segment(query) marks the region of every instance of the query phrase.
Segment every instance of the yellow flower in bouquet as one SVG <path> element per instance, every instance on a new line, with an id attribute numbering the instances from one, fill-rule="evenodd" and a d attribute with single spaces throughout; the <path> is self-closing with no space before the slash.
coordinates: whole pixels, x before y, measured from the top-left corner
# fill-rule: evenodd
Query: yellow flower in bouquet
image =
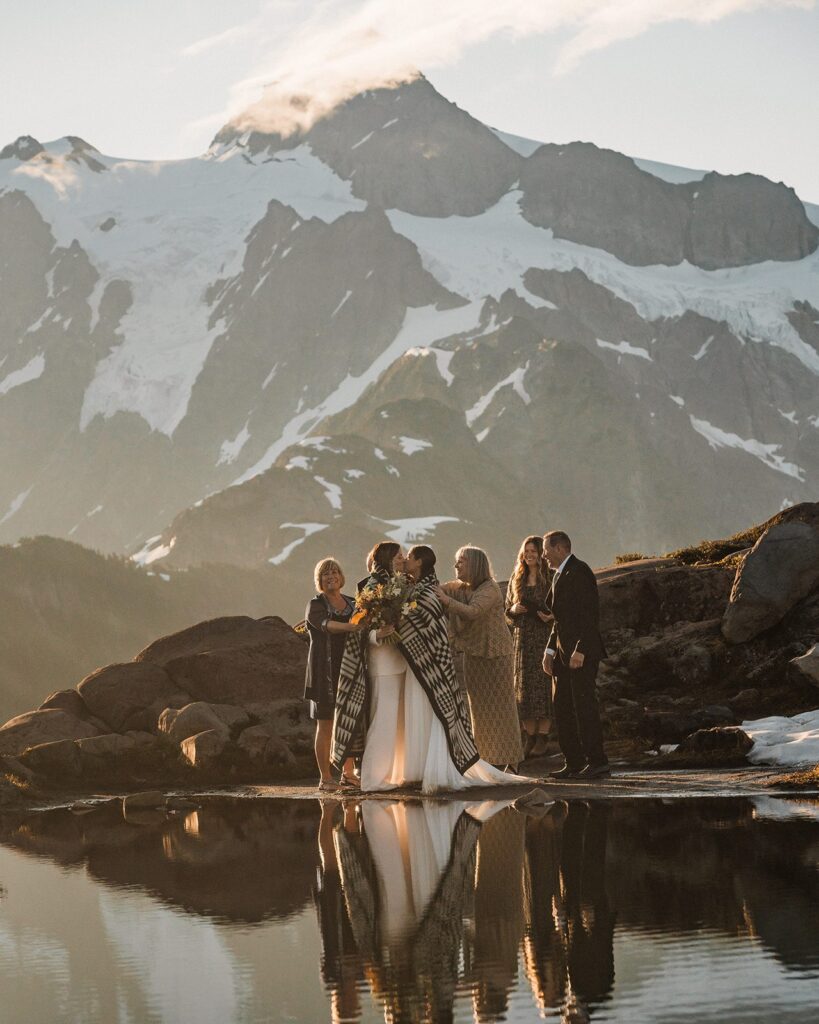
<path id="1" fill-rule="evenodd" d="M 411 589 L 410 581 L 401 574 L 397 574 L 388 581 L 381 583 L 372 583 L 362 588 L 356 598 L 355 609 L 351 620 L 354 624 L 366 626 L 370 629 L 378 629 L 388 626 L 398 627 L 402 618 L 414 603 L 408 599 Z M 397 632 L 384 638 L 385 642 L 393 643 L 398 642 Z"/>

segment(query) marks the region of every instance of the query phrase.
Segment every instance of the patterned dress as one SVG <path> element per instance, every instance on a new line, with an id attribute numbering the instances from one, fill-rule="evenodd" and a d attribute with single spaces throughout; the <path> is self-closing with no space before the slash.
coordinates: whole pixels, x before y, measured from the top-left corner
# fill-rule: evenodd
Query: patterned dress
<path id="1" fill-rule="evenodd" d="M 528 612 L 524 615 L 510 617 L 513 627 L 514 679 L 519 718 L 523 720 L 551 718 L 551 679 L 543 672 L 542 659 L 550 631 L 550 623 L 545 623 L 533 612 Z M 545 588 L 526 585 L 522 591 L 523 602 L 544 600 Z"/>
<path id="2" fill-rule="evenodd" d="M 474 590 L 455 583 L 447 583 L 444 588 L 453 600 L 448 607 L 454 650 L 462 653 L 464 681 L 468 699 L 475 741 L 482 758 L 494 765 L 519 764 L 523 757 L 520 729 L 514 693 L 512 644 L 504 614 L 503 598 L 496 582 L 489 579 Z"/>

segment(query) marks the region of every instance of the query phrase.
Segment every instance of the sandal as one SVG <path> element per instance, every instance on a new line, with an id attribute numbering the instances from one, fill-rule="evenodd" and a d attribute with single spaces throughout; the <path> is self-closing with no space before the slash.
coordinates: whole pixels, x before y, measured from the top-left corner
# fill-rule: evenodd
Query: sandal
<path id="1" fill-rule="evenodd" d="M 357 777 L 342 775 L 339 786 L 342 791 L 360 790 L 361 786 L 360 781 Z"/>
<path id="2" fill-rule="evenodd" d="M 337 792 L 341 786 L 334 779 L 328 779 L 326 780 L 321 780 L 318 787 L 319 792 Z"/>

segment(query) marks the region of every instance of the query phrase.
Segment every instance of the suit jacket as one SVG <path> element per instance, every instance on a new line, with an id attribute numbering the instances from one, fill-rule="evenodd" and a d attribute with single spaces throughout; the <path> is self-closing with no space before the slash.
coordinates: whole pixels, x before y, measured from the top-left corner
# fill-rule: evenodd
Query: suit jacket
<path id="1" fill-rule="evenodd" d="M 597 661 L 607 656 L 599 629 L 599 604 L 597 584 L 593 571 L 588 565 L 571 554 L 562 571 L 553 582 L 551 601 L 551 610 L 554 617 L 554 622 L 547 646 L 557 651 L 566 663 L 574 651 L 584 654 L 586 658 Z"/>

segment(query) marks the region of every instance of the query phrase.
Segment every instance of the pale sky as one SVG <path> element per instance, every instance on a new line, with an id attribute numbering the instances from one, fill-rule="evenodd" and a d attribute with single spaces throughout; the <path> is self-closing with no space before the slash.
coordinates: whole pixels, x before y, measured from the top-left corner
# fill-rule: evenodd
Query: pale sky
<path id="1" fill-rule="evenodd" d="M 381 0 L 67 0 L 0 0 L 0 146 L 25 133 L 44 141 L 68 134 L 79 135 L 108 155 L 145 159 L 174 159 L 202 153 L 226 116 L 259 95 L 260 83 L 280 76 L 303 83 L 331 81 L 335 39 L 345 40 L 346 75 L 353 64 L 383 73 L 391 61 L 418 66 L 442 94 L 493 127 L 545 142 L 589 141 L 638 157 L 726 173 L 757 172 L 794 187 L 803 200 L 819 202 L 819 4 L 811 0 Z"/>

